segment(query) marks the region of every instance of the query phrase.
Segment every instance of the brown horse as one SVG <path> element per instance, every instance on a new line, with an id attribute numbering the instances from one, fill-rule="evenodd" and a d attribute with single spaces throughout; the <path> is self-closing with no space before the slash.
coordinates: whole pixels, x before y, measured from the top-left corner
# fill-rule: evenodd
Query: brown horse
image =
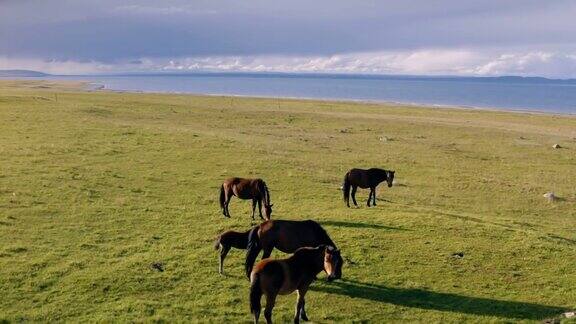
<path id="1" fill-rule="evenodd" d="M 383 170 L 384 169 L 372 168 L 367 170 L 354 168 L 347 172 L 344 178 L 343 189 L 344 200 L 349 208 L 350 206 L 349 201 L 350 193 L 355 206 L 358 206 L 355 196 L 358 187 L 365 189 L 370 188 L 370 194 L 367 201 L 367 206 L 371 207 L 370 201 L 373 200 L 373 206 L 376 206 L 376 194 L 375 189 L 381 182 L 386 181 L 389 187 L 392 187 L 394 178 L 395 171 Z M 351 194 L 350 188 L 352 188 Z"/>
<path id="2" fill-rule="evenodd" d="M 223 265 L 225 257 L 232 247 L 245 250 L 248 244 L 248 236 L 251 230 L 247 230 L 249 231 L 243 232 L 229 231 L 225 232 L 218 236 L 215 242 L 214 247 L 216 250 L 220 250 L 219 269 L 219 273 L 223 275 Z"/>
<path id="3" fill-rule="evenodd" d="M 261 250 L 263 250 L 263 259 L 268 258 L 274 248 L 286 253 L 294 253 L 298 248 L 305 247 L 312 247 L 324 244 L 336 247 L 334 243 L 330 238 L 325 230 L 317 223 L 311 220 L 301 221 L 277 220 L 270 220 L 262 223 L 251 230 L 248 237 L 248 243 L 246 261 L 246 275 L 249 277 L 256 259 Z"/>
<path id="4" fill-rule="evenodd" d="M 341 278 L 343 261 L 339 250 L 332 246 L 321 245 L 313 248 L 309 247 L 299 248 L 291 257 L 284 259 L 266 259 L 259 262 L 254 268 L 250 275 L 251 286 L 250 291 L 250 308 L 254 318 L 254 322 L 258 323 L 261 307 L 260 301 L 262 295 L 266 295 L 266 304 L 264 315 L 267 323 L 272 323 L 272 312 L 277 295 L 287 295 L 297 290 L 297 302 L 295 312 L 294 323 L 299 323 L 300 319 L 308 321 L 305 309 L 305 295 L 310 285 L 316 278 L 317 274 L 324 270 L 328 275 L 329 281 Z"/>
<path id="5" fill-rule="evenodd" d="M 262 218 L 262 204 L 264 204 L 266 220 L 270 220 L 273 205 L 270 202 L 270 195 L 266 183 L 261 179 L 228 178 L 224 181 L 220 190 L 220 206 L 225 217 L 230 217 L 228 206 L 232 197 L 235 196 L 243 200 L 252 199 L 252 219 L 254 219 L 256 204 L 258 204 L 260 218 Z"/>

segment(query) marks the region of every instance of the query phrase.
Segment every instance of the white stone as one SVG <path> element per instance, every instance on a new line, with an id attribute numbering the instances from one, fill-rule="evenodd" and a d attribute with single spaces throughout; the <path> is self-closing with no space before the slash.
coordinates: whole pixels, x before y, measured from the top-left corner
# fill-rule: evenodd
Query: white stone
<path id="1" fill-rule="evenodd" d="M 557 199 L 557 196 L 552 192 L 548 192 L 543 195 L 543 197 L 547 198 L 549 201 L 553 201 Z"/>

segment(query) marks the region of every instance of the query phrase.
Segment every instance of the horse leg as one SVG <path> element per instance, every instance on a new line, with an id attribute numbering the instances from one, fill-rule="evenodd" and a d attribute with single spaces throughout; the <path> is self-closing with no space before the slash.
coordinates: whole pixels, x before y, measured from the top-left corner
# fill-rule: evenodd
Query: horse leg
<path id="1" fill-rule="evenodd" d="M 351 194 L 353 202 L 355 206 L 359 206 L 358 205 L 356 201 L 355 195 L 357 190 L 357 186 L 353 186 L 352 189 Z"/>
<path id="2" fill-rule="evenodd" d="M 222 212 L 225 217 L 229 217 L 228 213 L 227 212 L 227 208 L 226 206 L 229 200 L 228 190 L 227 188 L 223 186 L 224 193 L 223 194 L 224 202 L 222 206 Z"/>
<path id="3" fill-rule="evenodd" d="M 223 266 L 224 260 L 227 254 L 231 248 L 231 246 L 227 245 L 222 245 L 221 248 L 220 255 L 219 270 L 219 274 L 223 274 Z"/>
<path id="4" fill-rule="evenodd" d="M 255 218 L 256 201 L 256 199 L 253 198 L 252 201 L 252 220 L 256 219 Z"/>
<path id="5" fill-rule="evenodd" d="M 270 293 L 266 295 L 266 305 L 265 309 L 264 314 L 267 324 L 271 324 L 272 322 L 272 311 L 274 307 L 275 303 L 276 295 L 275 293 Z"/>
<path id="6" fill-rule="evenodd" d="M 373 206 L 376 206 L 376 188 L 375 186 L 372 190 L 373 194 L 372 196 L 373 198 Z"/>
<path id="7" fill-rule="evenodd" d="M 301 288 L 297 290 L 297 302 L 294 323 L 298 324 L 300 321 L 300 319 L 304 321 L 308 321 L 309 320 L 306 314 L 305 309 L 305 299 L 304 297 L 306 293 L 307 289 L 308 288 Z"/>
<path id="8" fill-rule="evenodd" d="M 367 206 L 369 207 L 371 206 L 370 204 L 370 200 L 371 202 L 373 191 L 371 187 L 370 190 L 369 196 L 367 202 Z"/>
<path id="9" fill-rule="evenodd" d="M 229 212 L 229 204 L 231 200 L 232 196 L 232 194 L 228 192 L 226 193 L 225 210 L 226 216 L 230 218 L 231 216 Z"/>

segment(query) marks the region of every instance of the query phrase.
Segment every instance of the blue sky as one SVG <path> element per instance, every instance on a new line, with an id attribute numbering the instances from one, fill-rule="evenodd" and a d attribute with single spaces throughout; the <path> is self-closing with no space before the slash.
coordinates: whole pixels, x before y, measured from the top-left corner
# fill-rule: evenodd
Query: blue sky
<path id="1" fill-rule="evenodd" d="M 25 0 L 0 0 L 0 69 L 30 69 L 62 74 L 146 71 L 260 71 L 448 75 L 514 75 L 576 78 L 576 1 L 554 0 L 495 0 L 473 1 L 442 0 L 366 1 L 299 1 L 177 1 L 57 0 L 47 1 Z"/>

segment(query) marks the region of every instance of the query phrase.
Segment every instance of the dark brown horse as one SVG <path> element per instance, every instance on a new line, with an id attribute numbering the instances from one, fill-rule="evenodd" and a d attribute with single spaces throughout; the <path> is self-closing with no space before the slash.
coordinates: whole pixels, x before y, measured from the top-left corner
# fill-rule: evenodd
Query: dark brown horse
<path id="1" fill-rule="evenodd" d="M 275 248 L 285 253 L 294 253 L 298 248 L 305 247 L 312 247 L 324 244 L 336 247 L 334 243 L 330 238 L 325 230 L 317 223 L 311 220 L 301 221 L 277 220 L 270 220 L 262 223 L 251 230 L 248 237 L 248 243 L 246 261 L 246 275 L 249 277 L 256 259 L 261 250 L 263 250 L 263 259 L 269 257 L 273 249 Z"/>
<path id="2" fill-rule="evenodd" d="M 262 218 L 262 204 L 264 205 L 265 213 L 265 218 L 269 221 L 272 211 L 272 205 L 270 201 L 270 195 L 266 183 L 261 179 L 230 178 L 225 180 L 220 189 L 220 205 L 223 215 L 227 217 L 230 217 L 228 206 L 232 197 L 235 196 L 243 200 L 252 199 L 252 219 L 254 219 L 256 204 L 258 204 L 260 218 Z"/>
<path id="3" fill-rule="evenodd" d="M 251 230 L 247 230 L 249 231 L 243 232 L 229 231 L 225 232 L 218 236 L 215 242 L 214 246 L 216 250 L 220 250 L 219 269 L 219 273 L 223 275 L 223 265 L 225 257 L 232 247 L 239 249 L 246 250 L 248 243 L 248 236 Z"/>
<path id="4" fill-rule="evenodd" d="M 384 169 L 372 168 L 367 170 L 354 168 L 347 172 L 344 178 L 343 189 L 342 187 L 344 199 L 348 207 L 350 207 L 349 200 L 351 194 L 354 205 L 358 206 L 355 196 L 358 187 L 365 189 L 370 188 L 370 194 L 367 201 L 367 206 L 370 207 L 370 203 L 372 198 L 372 205 L 376 207 L 376 194 L 375 189 L 381 182 L 386 181 L 389 187 L 392 187 L 394 178 L 395 171 L 383 170 Z M 350 192 L 350 187 L 353 190 Z"/>
<path id="5" fill-rule="evenodd" d="M 250 275 L 251 286 L 250 291 L 250 308 L 254 318 L 254 322 L 257 323 L 261 310 L 261 296 L 266 295 L 266 304 L 264 315 L 267 323 L 272 323 L 272 312 L 277 295 L 286 295 L 296 291 L 298 295 L 295 312 L 294 323 L 299 323 L 300 319 L 308 321 L 305 309 L 305 295 L 310 285 L 316 278 L 317 274 L 324 270 L 328 275 L 329 281 L 341 278 L 343 261 L 339 250 L 332 246 L 322 245 L 315 247 L 306 247 L 296 250 L 293 255 L 285 259 L 266 259 L 259 262 L 254 268 Z"/>

